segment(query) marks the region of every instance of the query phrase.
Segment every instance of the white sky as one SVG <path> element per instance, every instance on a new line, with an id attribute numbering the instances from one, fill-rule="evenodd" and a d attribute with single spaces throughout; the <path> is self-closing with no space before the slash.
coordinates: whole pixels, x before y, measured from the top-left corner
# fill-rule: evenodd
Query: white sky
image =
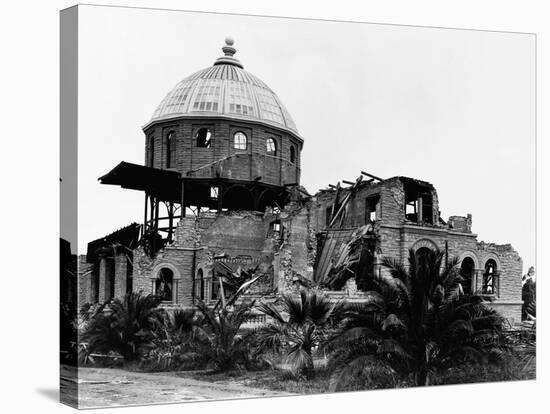
<path id="1" fill-rule="evenodd" d="M 482 241 L 512 244 L 524 259 L 524 269 L 535 263 L 535 44 L 533 35 L 366 24 L 297 20 L 106 7 L 81 6 L 79 42 L 79 253 L 85 253 L 87 243 L 134 221 L 140 223 L 143 218 L 143 193 L 99 184 L 97 180 L 122 160 L 142 164 L 144 157 L 144 136 L 141 129 L 167 92 L 181 79 L 212 64 L 220 55 L 226 34 L 234 37 L 237 55 L 246 69 L 264 81 L 277 93 L 293 117 L 305 142 L 302 158 L 302 184 L 311 192 L 342 179 L 354 180 L 362 169 L 384 178 L 402 175 L 429 181 L 437 188 L 442 216 L 473 214 L 473 229 Z"/>

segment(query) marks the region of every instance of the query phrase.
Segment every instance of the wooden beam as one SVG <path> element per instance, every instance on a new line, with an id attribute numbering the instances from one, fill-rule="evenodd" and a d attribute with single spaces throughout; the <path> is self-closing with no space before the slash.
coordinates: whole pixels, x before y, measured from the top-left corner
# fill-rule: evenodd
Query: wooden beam
<path id="1" fill-rule="evenodd" d="M 368 173 L 364 171 L 361 171 L 361 174 L 374 179 L 380 181 L 384 181 L 383 179 L 374 175 Z"/>
<path id="2" fill-rule="evenodd" d="M 145 201 L 144 214 L 144 218 L 143 233 L 144 235 L 147 231 L 147 225 L 148 219 L 147 221 L 148 209 L 148 205 L 149 199 L 148 201 L 149 196 L 147 192 L 145 194 Z"/>
<path id="3" fill-rule="evenodd" d="M 353 186 L 350 188 L 348 193 L 339 208 L 337 212 L 332 218 L 331 222 L 330 222 L 328 227 L 331 227 L 335 222 L 338 217 L 343 211 L 352 195 L 359 184 L 362 181 L 363 177 L 359 176 Z"/>
<path id="4" fill-rule="evenodd" d="M 180 217 L 182 220 L 185 216 L 185 196 L 184 192 L 185 186 L 185 182 L 182 178 L 181 183 L 181 195 L 180 206 L 181 204 L 180 213 Z"/>

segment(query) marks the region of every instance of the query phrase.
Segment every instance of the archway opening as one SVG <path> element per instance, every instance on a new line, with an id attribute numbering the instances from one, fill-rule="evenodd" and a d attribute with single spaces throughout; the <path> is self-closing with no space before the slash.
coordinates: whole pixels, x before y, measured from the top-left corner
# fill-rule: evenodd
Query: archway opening
<path id="1" fill-rule="evenodd" d="M 417 264 L 419 268 L 424 268 L 428 266 L 430 258 L 434 253 L 434 250 L 433 250 L 428 247 L 424 246 L 417 249 L 415 253 Z"/>
<path id="2" fill-rule="evenodd" d="M 160 297 L 162 301 L 167 301 L 171 302 L 173 299 L 172 292 L 173 294 L 173 271 L 168 268 L 161 268 L 158 273 L 157 277 L 155 281 L 155 294 Z"/>
<path id="3" fill-rule="evenodd" d="M 276 206 L 277 196 L 275 192 L 270 190 L 267 190 L 260 196 L 258 210 L 263 212 L 268 207 L 272 207 Z"/>
<path id="4" fill-rule="evenodd" d="M 464 294 L 471 294 L 473 290 L 472 284 L 475 267 L 474 260 L 470 257 L 465 257 L 462 261 L 460 271 L 460 275 L 463 279 L 461 283 Z"/>
<path id="5" fill-rule="evenodd" d="M 227 208 L 230 210 L 254 210 L 254 204 L 253 197 L 250 191 L 243 187 L 239 186 L 235 186 L 230 188 L 224 195 L 223 200 L 223 207 Z"/>

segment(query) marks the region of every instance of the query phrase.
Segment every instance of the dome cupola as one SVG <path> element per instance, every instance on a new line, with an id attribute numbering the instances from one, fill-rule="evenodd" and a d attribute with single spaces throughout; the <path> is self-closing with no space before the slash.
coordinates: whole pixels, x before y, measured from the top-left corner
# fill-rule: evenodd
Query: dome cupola
<path id="1" fill-rule="evenodd" d="M 144 128 L 159 121 L 179 118 L 220 117 L 257 122 L 289 132 L 297 138 L 301 139 L 293 119 L 277 95 L 262 80 L 245 70 L 241 62 L 234 56 L 236 52 L 233 39 L 228 36 L 222 49 L 224 55 L 218 58 L 211 67 L 198 71 L 182 80 L 168 93 L 155 110 L 151 119 Z"/>

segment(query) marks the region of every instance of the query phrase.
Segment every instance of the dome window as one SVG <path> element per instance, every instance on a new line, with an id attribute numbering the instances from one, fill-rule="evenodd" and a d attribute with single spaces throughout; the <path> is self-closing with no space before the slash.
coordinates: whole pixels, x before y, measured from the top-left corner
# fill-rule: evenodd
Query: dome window
<path id="1" fill-rule="evenodd" d="M 175 166 L 176 154 L 176 138 L 175 133 L 174 131 L 170 131 L 167 136 L 166 139 L 166 168 L 172 168 Z"/>
<path id="2" fill-rule="evenodd" d="M 266 144 L 266 149 L 268 154 L 274 156 L 278 155 L 277 154 L 277 145 L 275 139 L 270 137 L 270 138 L 267 139 Z"/>
<path id="3" fill-rule="evenodd" d="M 236 132 L 234 135 L 234 148 L 237 149 L 242 150 L 246 150 L 247 148 L 247 136 L 242 132 Z"/>
<path id="4" fill-rule="evenodd" d="M 148 138 L 148 164 L 149 167 L 154 167 L 154 144 L 155 144 L 153 135 L 150 135 Z"/>
<path id="5" fill-rule="evenodd" d="M 200 148 L 210 148 L 211 146 L 211 131 L 207 128 L 201 128 L 197 131 L 196 138 L 196 146 Z"/>
<path id="6" fill-rule="evenodd" d="M 290 149 L 290 162 L 294 164 L 296 161 L 296 150 L 294 146 L 291 146 Z"/>

